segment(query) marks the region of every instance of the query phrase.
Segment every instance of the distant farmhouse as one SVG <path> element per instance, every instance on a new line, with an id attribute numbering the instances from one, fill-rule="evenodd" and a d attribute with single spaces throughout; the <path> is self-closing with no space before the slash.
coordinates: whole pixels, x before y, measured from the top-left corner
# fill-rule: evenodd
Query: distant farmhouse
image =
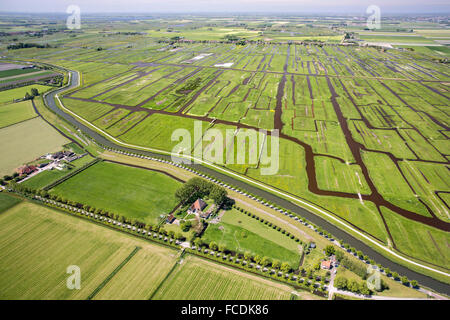
<path id="1" fill-rule="evenodd" d="M 20 174 L 18 175 L 27 175 L 32 173 L 36 171 L 38 171 L 37 170 L 36 166 L 31 165 L 29 166 L 25 166 L 21 167 L 16 171 Z"/>

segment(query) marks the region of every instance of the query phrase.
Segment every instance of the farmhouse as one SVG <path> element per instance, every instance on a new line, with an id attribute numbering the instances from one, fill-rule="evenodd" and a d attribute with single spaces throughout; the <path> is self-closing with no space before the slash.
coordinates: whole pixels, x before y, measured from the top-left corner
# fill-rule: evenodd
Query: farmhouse
<path id="1" fill-rule="evenodd" d="M 169 214 L 166 219 L 166 222 L 170 224 L 176 219 L 173 214 Z"/>
<path id="2" fill-rule="evenodd" d="M 332 267 L 332 262 L 329 260 L 325 260 L 327 261 L 322 261 L 321 264 L 321 268 L 323 269 L 330 270 Z"/>
<path id="3" fill-rule="evenodd" d="M 35 166 L 31 165 L 29 166 L 25 166 L 21 167 L 16 171 L 20 174 L 18 175 L 27 175 L 32 173 L 36 171 L 38 169 Z"/>
<path id="4" fill-rule="evenodd" d="M 202 214 L 202 210 L 207 206 L 206 202 L 199 198 L 193 203 L 189 209 L 190 212 L 193 213 L 198 214 Z"/>

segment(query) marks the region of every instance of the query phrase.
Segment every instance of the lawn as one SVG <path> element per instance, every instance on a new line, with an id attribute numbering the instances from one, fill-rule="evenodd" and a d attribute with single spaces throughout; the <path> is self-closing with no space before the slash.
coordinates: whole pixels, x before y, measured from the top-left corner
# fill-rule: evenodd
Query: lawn
<path id="1" fill-rule="evenodd" d="M 102 162 L 90 167 L 53 188 L 50 192 L 66 198 L 75 201 L 122 215 L 131 219 L 137 219 L 142 222 L 154 224 L 158 222 L 160 215 L 168 213 L 174 209 L 177 204 L 174 194 L 180 183 L 168 176 L 161 173 L 108 162 Z"/>
<path id="2" fill-rule="evenodd" d="M 282 262 L 288 262 L 293 268 L 297 268 L 300 260 L 301 245 L 294 240 L 269 226 L 240 212 L 236 209 L 232 209 L 224 214 L 219 224 L 210 224 L 202 237 L 203 241 L 207 243 L 214 241 L 218 244 L 223 244 L 228 249 L 235 251 L 244 252 L 249 251 L 254 255 L 259 254 L 261 257 L 266 256 L 273 260 L 277 259 Z"/>
<path id="3" fill-rule="evenodd" d="M 40 118 L 36 118 L 0 129 L 0 148 L 2 151 L 2 156 L 0 160 L 0 175 L 12 174 L 14 169 L 49 152 L 55 152 L 62 149 L 62 145 L 70 142 Z"/>
<path id="4" fill-rule="evenodd" d="M 23 121 L 37 116 L 33 108 L 31 101 L 24 101 L 22 102 L 14 103 L 2 106 L 0 106 L 0 128 L 1 128 Z"/>
<path id="5" fill-rule="evenodd" d="M 198 258 L 192 256 L 188 256 L 163 283 L 153 296 L 152 299 L 159 300 L 166 300 L 170 299 L 181 300 L 225 300 L 229 299 L 236 300 L 274 300 L 289 299 L 292 291 L 290 287 L 267 280 L 211 262 Z"/>

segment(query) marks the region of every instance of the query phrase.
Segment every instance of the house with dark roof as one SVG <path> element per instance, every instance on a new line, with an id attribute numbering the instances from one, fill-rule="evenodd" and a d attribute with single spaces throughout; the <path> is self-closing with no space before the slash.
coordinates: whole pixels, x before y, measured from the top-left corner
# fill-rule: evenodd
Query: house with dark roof
<path id="1" fill-rule="evenodd" d="M 166 222 L 170 224 L 175 221 L 176 218 L 175 218 L 173 214 L 169 214 L 166 219 Z"/>

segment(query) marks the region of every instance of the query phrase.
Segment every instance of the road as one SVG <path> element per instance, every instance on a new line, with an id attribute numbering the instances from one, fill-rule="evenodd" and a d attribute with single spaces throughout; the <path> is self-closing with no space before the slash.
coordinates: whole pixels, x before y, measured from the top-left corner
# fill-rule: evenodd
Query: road
<path id="1" fill-rule="evenodd" d="M 393 271 L 406 276 L 410 279 L 417 280 L 420 284 L 442 293 L 450 295 L 450 286 L 440 281 L 415 271 L 411 270 L 404 266 L 392 261 L 362 241 L 344 231 L 325 219 L 286 199 L 264 190 L 238 179 L 199 164 L 192 164 L 193 168 L 215 177 L 224 182 L 246 190 L 250 193 L 263 198 L 276 204 L 308 220 L 323 229 L 328 231 L 336 237 L 343 240 L 358 250 L 362 251 L 374 260 Z M 79 85 L 79 76 L 77 72 L 71 71 L 71 82 L 68 87 L 59 89 L 46 94 L 44 97 L 49 108 L 99 143 L 108 147 L 128 152 L 137 153 L 148 156 L 163 158 L 167 160 L 171 160 L 171 156 L 122 146 L 107 139 L 92 129 L 83 124 L 74 117 L 57 106 L 55 100 L 56 95 L 68 89 L 74 88 Z"/>

